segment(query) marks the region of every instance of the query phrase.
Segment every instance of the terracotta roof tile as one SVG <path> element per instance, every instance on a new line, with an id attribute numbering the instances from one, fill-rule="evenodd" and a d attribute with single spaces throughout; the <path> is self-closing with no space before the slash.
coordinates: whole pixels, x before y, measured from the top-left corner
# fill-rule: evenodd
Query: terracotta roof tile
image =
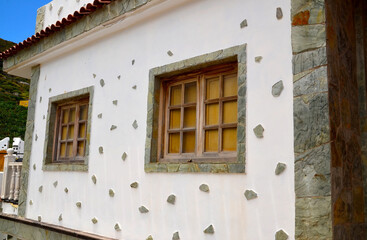
<path id="1" fill-rule="evenodd" d="M 70 14 L 65 18 L 38 32 L 32 36 L 8 49 L 1 53 L 0 54 L 0 59 L 5 59 L 16 54 L 19 51 L 30 46 L 53 33 L 58 31 L 64 27 L 76 21 L 81 18 L 85 15 L 89 15 L 102 6 L 110 4 L 113 0 L 95 0 L 91 3 L 88 3 L 85 7 L 81 7 L 78 12 L 77 10 L 72 14 Z"/>

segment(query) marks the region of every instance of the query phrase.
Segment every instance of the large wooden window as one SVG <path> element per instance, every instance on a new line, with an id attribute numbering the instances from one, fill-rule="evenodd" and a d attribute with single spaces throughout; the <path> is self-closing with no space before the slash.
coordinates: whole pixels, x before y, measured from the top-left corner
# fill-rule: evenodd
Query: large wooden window
<path id="1" fill-rule="evenodd" d="M 227 161 L 236 160 L 237 152 L 237 63 L 230 63 L 203 69 L 197 71 L 168 78 L 162 80 L 162 90 L 161 99 L 164 104 L 160 107 L 161 114 L 160 115 L 159 137 L 160 143 L 160 161 Z"/>
<path id="2" fill-rule="evenodd" d="M 54 158 L 54 162 L 75 162 L 84 161 L 85 151 L 86 150 L 87 134 L 88 115 L 89 99 L 87 98 L 61 104 L 57 105 L 55 133 L 53 154 Z"/>

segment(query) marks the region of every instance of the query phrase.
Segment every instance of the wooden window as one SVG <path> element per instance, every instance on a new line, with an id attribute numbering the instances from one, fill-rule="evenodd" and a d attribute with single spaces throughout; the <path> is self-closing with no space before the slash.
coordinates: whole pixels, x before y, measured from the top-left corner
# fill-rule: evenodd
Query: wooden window
<path id="1" fill-rule="evenodd" d="M 204 69 L 197 71 L 168 78 L 162 80 L 162 88 L 161 100 L 164 104 L 160 108 L 160 112 L 159 139 L 160 143 L 159 156 L 160 161 L 222 161 L 236 161 L 237 151 L 237 63 L 230 63 Z"/>
<path id="2" fill-rule="evenodd" d="M 89 102 L 88 98 L 64 103 L 57 106 L 55 131 L 54 142 L 53 158 L 54 162 L 75 162 L 84 161 L 85 153 L 86 149 L 87 135 L 88 113 Z"/>

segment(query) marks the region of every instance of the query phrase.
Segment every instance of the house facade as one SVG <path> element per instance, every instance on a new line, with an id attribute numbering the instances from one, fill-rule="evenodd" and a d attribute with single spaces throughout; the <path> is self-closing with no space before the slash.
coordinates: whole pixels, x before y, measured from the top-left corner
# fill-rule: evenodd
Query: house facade
<path id="1" fill-rule="evenodd" d="M 31 79 L 30 96 L 17 216 L 5 211 L 0 216 L 0 231 L 22 239 L 244 239 L 366 239 L 367 196 L 365 123 L 366 105 L 366 3 L 359 1 L 283 0 L 279 1 L 161 0 L 142 1 L 120 0 L 73 1 L 67 0 L 54 0 L 37 11 L 36 35 L 0 54 L 8 73 Z"/>

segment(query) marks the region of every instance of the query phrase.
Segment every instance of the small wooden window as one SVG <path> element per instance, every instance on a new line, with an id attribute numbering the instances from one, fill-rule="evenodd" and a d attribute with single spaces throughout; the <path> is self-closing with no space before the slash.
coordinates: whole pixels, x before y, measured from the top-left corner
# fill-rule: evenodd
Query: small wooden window
<path id="1" fill-rule="evenodd" d="M 75 162 L 84 161 L 85 153 L 86 149 L 87 135 L 88 113 L 89 102 L 88 98 L 86 99 L 77 100 L 70 102 L 65 103 L 57 105 L 56 122 L 55 131 L 53 156 L 54 162 Z"/>
<path id="2" fill-rule="evenodd" d="M 162 79 L 162 85 L 161 100 L 164 104 L 160 107 L 159 144 L 160 148 L 158 152 L 160 161 L 211 161 L 236 160 L 237 152 L 237 63 L 230 63 L 203 69 L 199 71 L 187 73 L 164 79 Z"/>

